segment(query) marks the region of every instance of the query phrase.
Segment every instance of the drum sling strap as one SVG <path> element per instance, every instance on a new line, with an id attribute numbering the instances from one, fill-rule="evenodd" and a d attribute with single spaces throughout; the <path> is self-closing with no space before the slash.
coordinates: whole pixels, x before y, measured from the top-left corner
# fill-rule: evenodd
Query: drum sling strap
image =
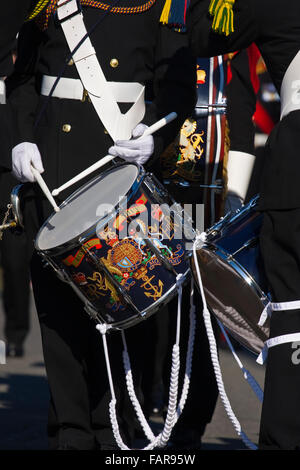
<path id="1" fill-rule="evenodd" d="M 131 108 L 124 114 L 121 112 L 112 88 L 106 80 L 89 37 L 87 37 L 73 55 L 73 60 L 84 88 L 88 95 L 98 115 L 104 126 L 114 141 L 119 140 L 126 140 L 130 139 L 132 135 L 132 131 L 143 118 L 145 113 L 145 108 L 144 93 L 145 87 L 138 83 L 120 83 L 119 86 L 123 97 L 122 101 L 134 102 Z M 79 3 L 75 0 L 58 0 L 57 7 L 57 18 L 60 23 L 70 50 L 73 51 L 81 40 L 87 33 Z M 134 92 L 131 91 L 134 85 Z"/>
<path id="2" fill-rule="evenodd" d="M 275 346 L 292 342 L 300 342 L 300 332 L 296 333 L 287 334 L 268 339 L 264 344 L 264 346 L 261 352 L 256 361 L 259 364 L 263 365 L 267 357 L 268 353 L 268 349 Z M 292 301 L 288 302 L 274 303 L 271 302 L 266 306 L 260 318 L 258 325 L 263 326 L 268 316 L 272 316 L 271 315 L 273 311 L 289 311 L 293 310 L 300 309 L 300 301 Z"/>

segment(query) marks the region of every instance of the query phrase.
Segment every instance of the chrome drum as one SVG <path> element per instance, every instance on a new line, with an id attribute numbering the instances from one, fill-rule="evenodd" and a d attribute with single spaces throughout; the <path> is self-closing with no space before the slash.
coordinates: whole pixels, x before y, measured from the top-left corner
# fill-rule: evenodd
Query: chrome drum
<path id="1" fill-rule="evenodd" d="M 259 245 L 259 235 L 262 223 L 262 214 L 256 211 L 258 197 L 255 197 L 239 211 L 233 215 L 229 214 L 208 230 L 206 242 L 197 252 L 197 256 L 207 303 L 210 310 L 221 322 L 233 337 L 253 353 L 260 353 L 264 343 L 268 338 L 269 331 L 268 326 L 257 326 L 260 316 L 267 303 L 271 300 L 265 275 Z M 193 259 L 192 267 L 197 283 L 197 275 Z"/>

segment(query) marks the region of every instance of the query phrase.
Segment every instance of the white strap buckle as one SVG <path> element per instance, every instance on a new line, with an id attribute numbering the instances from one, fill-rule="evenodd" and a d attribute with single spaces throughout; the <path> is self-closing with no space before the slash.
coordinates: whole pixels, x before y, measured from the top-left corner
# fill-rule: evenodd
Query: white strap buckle
<path id="1" fill-rule="evenodd" d="M 296 301 L 273 303 L 269 302 L 264 309 L 260 317 L 258 324 L 259 326 L 263 326 L 268 317 L 272 316 L 272 311 L 286 311 L 300 309 L 300 300 L 296 300 Z"/>
<path id="2" fill-rule="evenodd" d="M 262 350 L 256 361 L 258 364 L 263 365 L 265 361 L 267 358 L 268 353 L 268 349 L 275 346 L 291 342 L 299 342 L 300 340 L 300 333 L 291 333 L 293 334 L 288 334 L 275 337 L 270 339 L 266 341 Z"/>
<path id="3" fill-rule="evenodd" d="M 56 9 L 56 20 L 60 23 L 62 23 L 82 12 L 82 8 L 80 2 L 80 0 L 70 0 L 67 0 L 63 1 L 58 1 L 57 4 L 57 9 L 58 9 L 71 2 L 73 3 L 70 5 L 71 9 L 70 13 L 59 17 L 59 16 Z M 75 4 L 77 7 L 77 9 L 75 9 Z"/>
<path id="4" fill-rule="evenodd" d="M 268 317 L 270 317 L 272 314 L 272 304 L 270 301 L 265 307 L 262 313 L 261 314 L 260 318 L 258 322 L 258 326 L 263 326 L 265 323 Z"/>

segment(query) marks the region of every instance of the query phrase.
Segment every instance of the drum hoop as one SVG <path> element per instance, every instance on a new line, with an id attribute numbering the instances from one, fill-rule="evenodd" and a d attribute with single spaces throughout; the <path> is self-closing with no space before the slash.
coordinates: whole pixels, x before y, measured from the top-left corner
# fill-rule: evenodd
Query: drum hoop
<path id="1" fill-rule="evenodd" d="M 23 183 L 17 185 L 12 189 L 11 193 L 11 197 L 12 211 L 14 218 L 15 222 L 22 228 L 24 228 L 24 223 L 22 211 L 21 207 L 21 203 L 22 193 L 24 193 L 26 189 L 25 190 L 25 186 Z"/>
<path id="2" fill-rule="evenodd" d="M 213 225 L 206 231 L 207 235 L 210 236 L 215 232 L 221 232 L 223 228 L 229 226 L 239 218 L 248 212 L 254 207 L 258 204 L 259 195 L 256 195 L 244 206 L 235 213 L 233 215 L 229 212 L 221 219 L 218 221 Z"/>
<path id="3" fill-rule="evenodd" d="M 133 326 L 141 322 L 141 320 L 145 320 L 157 312 L 160 307 L 167 303 L 176 296 L 177 292 L 177 287 L 175 282 L 174 284 L 168 291 L 163 294 L 161 298 L 152 304 L 147 307 L 144 311 L 140 312 L 140 314 L 133 315 L 130 319 L 123 320 L 119 322 L 109 324 L 112 330 L 122 330 Z M 184 283 L 185 285 L 188 281 L 191 275 L 191 269 L 189 268 L 183 273 Z M 101 313 L 98 313 L 97 318 L 101 323 L 108 323 L 101 317 Z"/>
<path id="4" fill-rule="evenodd" d="M 35 248 L 38 252 L 43 253 L 54 256 L 58 255 L 63 254 L 66 250 L 74 248 L 82 243 L 86 239 L 88 240 L 92 234 L 96 232 L 96 227 L 103 218 L 98 220 L 90 227 L 88 229 L 62 244 L 56 246 L 48 249 L 40 249 L 38 245 L 38 240 L 41 233 L 45 226 L 50 222 L 52 218 L 55 213 L 52 213 L 46 220 L 42 225 L 37 234 L 35 240 L 34 244 Z M 132 165 L 138 167 L 138 174 L 132 186 L 124 196 L 128 201 L 137 192 L 142 182 L 146 175 L 144 168 L 134 163 L 129 163 Z M 119 167 L 130 165 L 127 163 L 120 163 L 108 169 L 101 174 L 101 179 L 99 179 L 99 174 L 85 184 L 72 193 L 67 199 L 63 201 L 59 207 L 61 209 L 66 206 L 69 200 L 74 197 L 76 193 L 82 190 L 86 185 L 91 184 L 98 178 L 100 182 L 112 169 L 121 168 Z M 78 241 L 81 240 L 81 243 Z"/>

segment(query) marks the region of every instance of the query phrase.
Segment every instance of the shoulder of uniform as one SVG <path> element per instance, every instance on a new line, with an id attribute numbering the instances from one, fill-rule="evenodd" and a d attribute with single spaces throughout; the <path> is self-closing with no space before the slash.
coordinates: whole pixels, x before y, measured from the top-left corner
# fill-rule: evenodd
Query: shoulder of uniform
<path id="1" fill-rule="evenodd" d="M 190 0 L 165 0 L 164 6 L 161 15 L 160 19 L 160 23 L 167 25 L 171 27 L 180 32 L 184 32 L 186 29 L 186 12 L 190 2 Z"/>

